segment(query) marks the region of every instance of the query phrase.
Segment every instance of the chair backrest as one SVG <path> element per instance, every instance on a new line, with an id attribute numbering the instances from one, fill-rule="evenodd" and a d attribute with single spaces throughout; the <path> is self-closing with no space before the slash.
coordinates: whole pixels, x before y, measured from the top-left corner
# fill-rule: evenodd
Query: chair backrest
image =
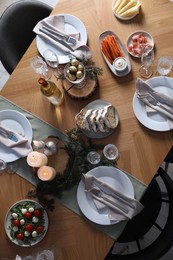
<path id="1" fill-rule="evenodd" d="M 10 75 L 18 63 L 29 46 L 35 37 L 35 33 L 33 31 L 34 26 L 41 20 L 49 15 L 52 11 L 52 7 L 42 2 L 35 0 L 20 0 L 10 5 L 3 13 L 0 19 L 0 37 L 1 41 L 0 46 L 0 59 L 3 65 Z"/>
<path id="2" fill-rule="evenodd" d="M 128 222 L 122 234 L 114 244 L 105 258 L 105 260 L 110 260 L 114 259 L 119 260 L 147 260 L 157 260 L 161 257 L 172 247 L 173 243 L 173 181 L 165 171 L 161 168 L 159 168 L 158 172 L 153 179 L 147 189 L 141 200 L 145 208 L 137 215 L 133 219 Z M 131 253 L 127 250 L 121 254 L 114 250 L 116 244 L 121 245 L 125 248 L 125 244 L 128 248 L 128 243 L 133 241 L 136 242 L 138 246 L 136 251 Z M 145 236 L 150 230 L 155 237 L 146 245 L 142 248 L 139 241 L 145 240 Z M 159 220 L 160 214 L 163 214 L 162 210 L 160 210 L 166 206 L 167 215 L 164 218 L 164 225 L 159 224 Z M 153 233 L 155 227 L 158 232 Z"/>

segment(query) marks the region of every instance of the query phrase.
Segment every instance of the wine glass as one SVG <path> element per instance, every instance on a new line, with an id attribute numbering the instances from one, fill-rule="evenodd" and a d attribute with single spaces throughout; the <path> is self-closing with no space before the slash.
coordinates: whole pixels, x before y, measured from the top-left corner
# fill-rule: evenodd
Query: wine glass
<path id="1" fill-rule="evenodd" d="M 51 68 L 55 69 L 54 72 L 55 77 L 59 78 L 60 72 L 59 68 L 58 70 L 59 65 L 59 61 L 57 56 L 55 52 L 50 49 L 46 49 L 43 54 L 43 56 L 46 62 Z"/>
<path id="2" fill-rule="evenodd" d="M 172 69 L 172 61 L 171 57 L 165 56 L 166 57 L 161 57 L 158 61 L 157 67 L 157 71 L 160 75 L 165 76 L 169 74 Z"/>
<path id="3" fill-rule="evenodd" d="M 139 71 L 140 72 L 140 76 L 144 78 L 148 78 L 151 77 L 152 73 L 152 71 L 151 66 L 154 60 L 154 51 L 152 46 L 146 46 L 143 50 L 141 57 L 142 66 L 141 67 Z"/>
<path id="4" fill-rule="evenodd" d="M 45 61 L 39 56 L 35 56 L 35 58 L 34 56 L 30 62 L 31 67 L 35 70 L 34 71 L 42 77 L 46 79 L 46 80 L 50 78 L 52 75 L 51 69 L 50 71 Z"/>

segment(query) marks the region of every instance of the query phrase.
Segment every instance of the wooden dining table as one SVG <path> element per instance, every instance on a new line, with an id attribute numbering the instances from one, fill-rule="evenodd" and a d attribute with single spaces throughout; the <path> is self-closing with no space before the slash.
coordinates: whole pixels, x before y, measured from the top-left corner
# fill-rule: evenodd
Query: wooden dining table
<path id="1" fill-rule="evenodd" d="M 59 0 L 52 12 L 51 15 L 62 14 L 70 14 L 76 16 L 82 21 L 86 28 L 88 37 L 87 44 L 92 52 L 92 61 L 99 67 L 103 69 L 103 74 L 98 77 L 99 84 L 91 97 L 80 99 L 74 99 L 64 92 L 64 103 L 56 109 L 41 93 L 38 85 L 38 75 L 33 70 L 30 65 L 30 61 L 34 56 L 39 55 L 35 39 L 31 44 L 0 93 L 4 97 L 10 101 L 37 116 L 43 120 L 64 132 L 76 127 L 75 116 L 83 107 L 92 101 L 99 99 L 109 102 L 117 109 L 119 116 L 119 124 L 115 131 L 108 137 L 95 140 L 95 142 L 104 144 L 113 143 L 118 147 L 120 154 L 117 164 L 118 166 L 145 184 L 148 185 L 173 144 L 173 131 L 155 131 L 147 128 L 138 121 L 133 110 L 133 98 L 135 91 L 137 78 L 140 77 L 139 70 L 141 63 L 140 59 L 129 56 L 131 64 L 131 72 L 127 75 L 123 77 L 118 77 L 113 74 L 107 65 L 101 53 L 98 40 L 101 33 L 108 30 L 113 31 L 119 38 L 125 47 L 128 36 L 135 31 L 146 31 L 152 35 L 155 45 L 155 58 L 152 66 L 153 72 L 152 78 L 157 76 L 156 69 L 158 58 L 162 56 L 169 56 L 173 58 L 173 31 L 172 27 L 173 13 L 173 2 L 166 0 L 140 0 L 141 6 L 139 14 L 130 20 L 120 20 L 115 17 L 112 10 L 112 0 L 84 0 L 80 1 L 72 0 Z M 82 217 L 65 207 L 56 200 L 54 212 L 49 212 L 49 232 L 41 242 L 32 248 L 20 247 L 11 242 L 7 236 L 4 227 L 4 221 L 6 213 L 10 206 L 14 203 L 25 198 L 29 189 L 33 188 L 33 185 L 26 180 L 22 178 L 17 174 L 11 175 L 5 173 L 0 176 L 1 187 L 0 192 L 0 257 L 6 257 L 12 260 L 16 255 L 25 256 L 30 254 L 35 247 L 48 248 L 55 246 L 59 260 L 103 260 L 113 243 L 113 239 L 93 226 L 87 219 Z M 52 80 L 62 89 L 62 81 L 52 76 Z M 172 71 L 168 77 L 173 76 Z"/>

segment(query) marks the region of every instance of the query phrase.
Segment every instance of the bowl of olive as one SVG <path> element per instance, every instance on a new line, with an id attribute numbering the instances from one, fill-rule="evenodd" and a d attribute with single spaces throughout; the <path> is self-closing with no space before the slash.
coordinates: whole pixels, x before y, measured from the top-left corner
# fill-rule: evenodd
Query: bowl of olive
<path id="1" fill-rule="evenodd" d="M 73 86 L 80 88 L 84 86 L 86 74 L 85 66 L 78 60 L 75 58 L 71 60 L 70 63 L 67 64 L 64 69 L 64 75 L 66 79 L 67 80 L 71 83 L 75 85 Z"/>

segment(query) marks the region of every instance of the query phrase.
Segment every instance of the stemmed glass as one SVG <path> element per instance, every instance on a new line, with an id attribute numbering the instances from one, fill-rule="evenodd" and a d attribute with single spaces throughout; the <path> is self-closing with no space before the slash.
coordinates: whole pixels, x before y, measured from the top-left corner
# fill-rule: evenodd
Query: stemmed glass
<path id="1" fill-rule="evenodd" d="M 141 67 L 139 71 L 141 77 L 146 78 L 147 78 L 151 77 L 152 73 L 152 71 L 151 66 L 154 60 L 154 51 L 152 46 L 146 46 L 143 50 L 141 57 L 142 66 Z"/>
<path id="2" fill-rule="evenodd" d="M 59 78 L 60 72 L 59 67 L 58 69 L 59 65 L 59 61 L 57 56 L 55 52 L 50 49 L 46 49 L 43 54 L 43 56 L 45 60 L 45 61 L 50 67 L 54 69 L 54 73 L 55 77 Z"/>
<path id="3" fill-rule="evenodd" d="M 30 62 L 31 67 L 35 70 L 34 71 L 42 77 L 46 79 L 46 80 L 50 78 L 52 74 L 52 73 L 49 69 L 45 61 L 39 56 L 35 56 L 35 58 L 34 56 Z"/>

